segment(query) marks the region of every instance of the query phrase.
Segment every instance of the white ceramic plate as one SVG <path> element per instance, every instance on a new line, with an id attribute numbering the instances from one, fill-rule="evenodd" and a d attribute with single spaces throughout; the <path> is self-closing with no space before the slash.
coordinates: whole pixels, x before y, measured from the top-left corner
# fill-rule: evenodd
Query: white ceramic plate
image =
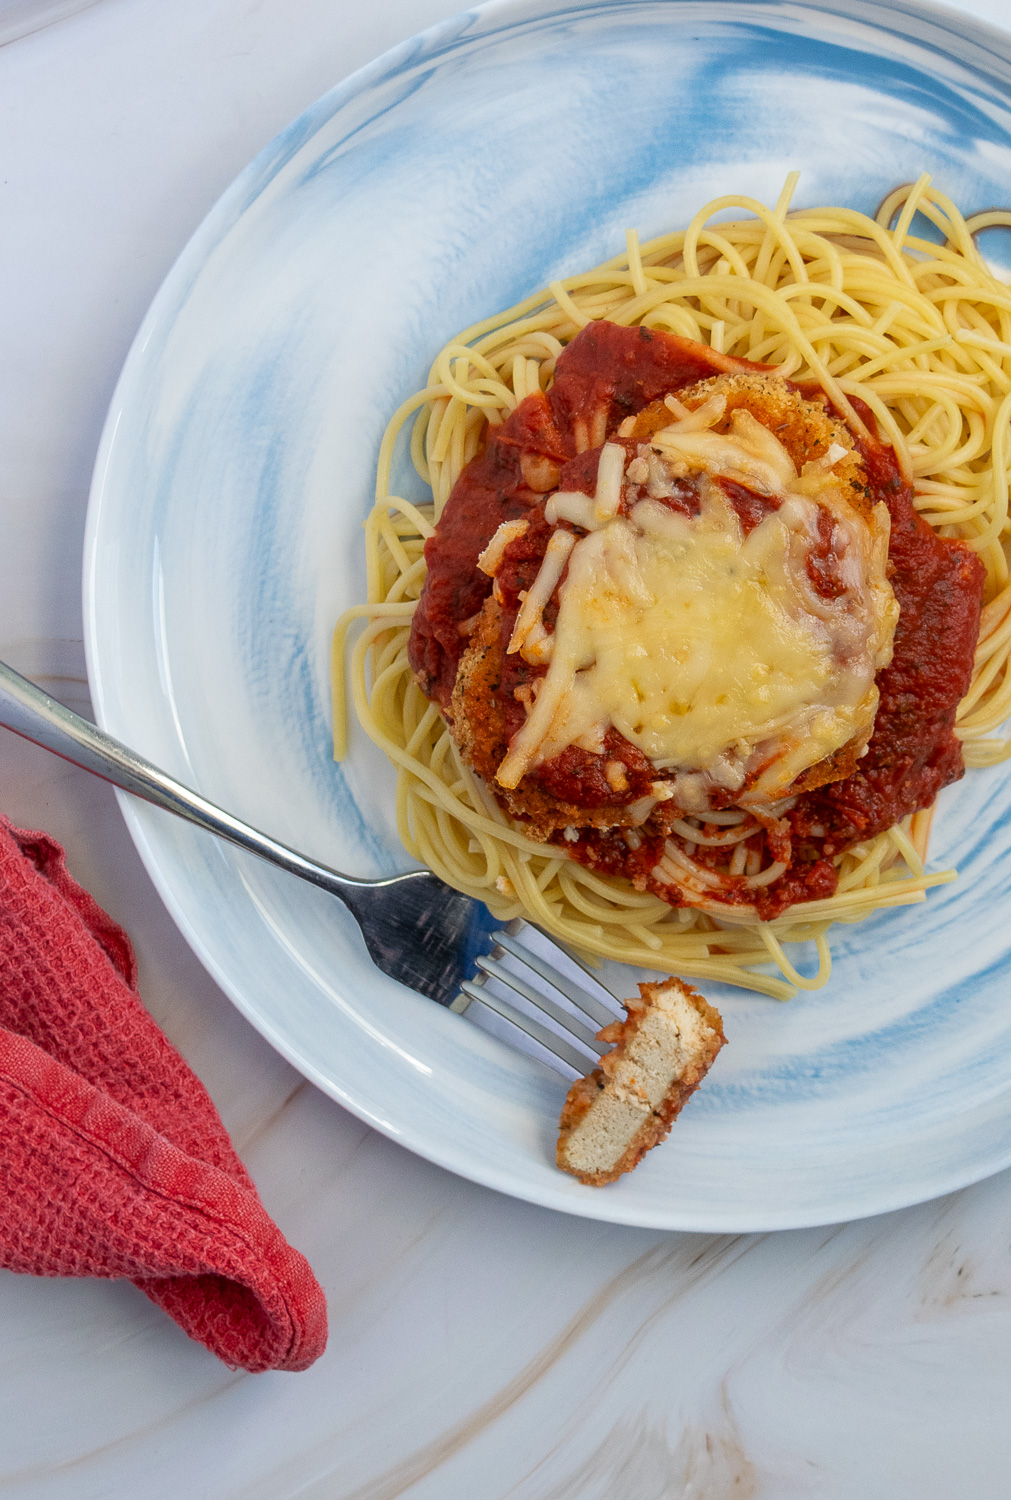
<path id="1" fill-rule="evenodd" d="M 738 3 L 734 0 L 608 0 L 567 7 L 521 0 L 467 13 L 400 47 L 332 92 L 284 132 L 234 183 L 182 254 L 142 326 L 114 399 L 96 467 L 85 555 L 86 628 L 92 689 L 102 725 L 223 805 L 323 860 L 366 875 L 405 867 L 390 815 L 392 773 L 361 735 L 344 769 L 329 759 L 329 631 L 340 609 L 363 595 L 362 532 L 382 427 L 449 334 L 547 282 L 618 252 L 627 224 L 647 236 L 684 223 L 704 200 L 734 190 L 774 199 L 789 168 L 803 169 L 797 204 L 842 203 L 872 211 L 887 189 L 928 169 L 966 211 L 1011 200 L 1011 43 L 968 21 L 910 5 Z M 452 1170 L 536 1202 L 603 1219 L 672 1228 L 750 1230 L 842 1220 L 925 1199 L 1011 1163 L 1011 779 L 977 771 L 942 796 L 933 865 L 959 864 L 959 884 L 930 894 L 928 909 L 897 910 L 837 934 L 831 984 L 786 1005 L 714 987 L 731 1042 L 666 1145 L 614 1189 L 587 1190 L 552 1166 L 561 1082 L 475 1027 L 388 981 L 371 967 L 350 917 L 330 898 L 154 810 L 123 799 L 131 832 L 171 912 L 207 967 L 257 1028 L 308 1077 L 375 1127 Z"/>

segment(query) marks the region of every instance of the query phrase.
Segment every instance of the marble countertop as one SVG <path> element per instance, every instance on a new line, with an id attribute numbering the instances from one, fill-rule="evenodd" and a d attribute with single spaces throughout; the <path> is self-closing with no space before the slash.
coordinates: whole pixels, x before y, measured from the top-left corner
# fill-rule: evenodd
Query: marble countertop
<path id="1" fill-rule="evenodd" d="M 19 824 L 46 827 L 67 846 L 72 871 L 134 938 L 147 1005 L 208 1087 L 271 1213 L 315 1268 L 330 1300 L 330 1350 L 307 1374 L 250 1376 L 225 1369 L 128 1284 L 0 1276 L 0 1494 L 42 1500 L 142 1497 L 146 1500 L 506 1500 L 931 1500 L 952 1495 L 997 1500 L 1011 1492 L 1008 1174 L 903 1213 L 825 1229 L 751 1236 L 665 1234 L 584 1222 L 510 1200 L 445 1173 L 379 1136 L 301 1079 L 236 1012 L 190 953 L 149 883 L 108 786 L 0 731 L 0 806 Z M 88 484 L 100 428 L 117 373 L 148 302 L 193 227 L 254 153 L 319 94 L 388 46 L 458 9 L 453 0 L 378 0 L 363 8 L 304 0 L 0 0 L 0 99 L 3 224 L 0 254 L 0 655 L 75 708 L 90 712 L 81 637 L 80 562 Z M 1006 25 L 1005 0 L 973 0 L 965 12 Z"/>

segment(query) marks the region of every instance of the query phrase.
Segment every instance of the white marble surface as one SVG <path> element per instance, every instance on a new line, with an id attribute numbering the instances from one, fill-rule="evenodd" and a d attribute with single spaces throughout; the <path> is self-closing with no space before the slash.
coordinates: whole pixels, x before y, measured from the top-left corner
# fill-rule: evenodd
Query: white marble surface
<path id="1" fill-rule="evenodd" d="M 1001 1500 L 1011 1492 L 1008 1176 L 904 1213 L 837 1228 L 747 1237 L 668 1235 L 581 1222 L 496 1196 L 411 1157 L 312 1090 L 240 1018 L 197 964 L 158 902 L 106 786 L 0 731 L 0 806 L 19 823 L 45 826 L 66 844 L 73 871 L 135 938 L 146 1002 L 208 1086 L 274 1217 L 314 1264 L 330 1300 L 329 1353 L 305 1375 L 233 1375 L 186 1338 L 130 1285 L 0 1276 L 0 1496 L 264 1500 L 506 1500 L 931 1500 L 954 1496 Z M 357 65 L 456 8 L 451 0 L 374 0 L 371 10 L 325 0 L 0 0 L 0 655 L 86 710 L 78 575 L 87 490 L 96 441 L 116 374 L 147 303 L 188 234 L 237 171 L 293 115 Z M 1006 23 L 1006 0 L 973 0 L 969 13 Z"/>

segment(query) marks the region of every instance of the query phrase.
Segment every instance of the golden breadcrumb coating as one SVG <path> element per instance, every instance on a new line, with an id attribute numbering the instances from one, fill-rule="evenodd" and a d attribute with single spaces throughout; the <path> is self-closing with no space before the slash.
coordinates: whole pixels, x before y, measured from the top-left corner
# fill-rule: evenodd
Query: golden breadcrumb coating
<path id="1" fill-rule="evenodd" d="M 620 803 L 588 806 L 562 801 L 540 785 L 535 771 L 524 776 L 515 789 L 500 788 L 494 777 L 508 750 L 508 740 L 500 698 L 503 655 L 502 610 L 491 595 L 480 612 L 459 665 L 448 715 L 451 732 L 467 763 L 491 786 L 507 811 L 524 822 L 524 832 L 536 840 L 547 840 L 563 828 L 643 827 L 643 833 L 669 834 L 672 819 L 683 815 L 673 802 L 657 804 L 645 827 L 630 809 L 634 799 L 626 798 Z M 743 372 L 710 377 L 679 393 L 678 400 L 692 411 L 715 394 L 726 396 L 726 413 L 713 427 L 718 433 L 730 429 L 732 412 L 745 407 L 778 438 L 798 469 L 825 456 L 834 443 L 847 451 L 832 467 L 842 495 L 857 513 L 866 516 L 870 509 L 862 460 L 844 423 L 833 417 L 820 401 L 807 400 L 778 376 Z M 853 772 L 869 737 L 869 730 L 803 772 L 789 789 L 792 795 L 847 777 Z M 626 443 L 631 449 L 674 420 L 671 410 L 660 399 L 642 410 Z"/>
<path id="2" fill-rule="evenodd" d="M 571 1086 L 561 1112 L 556 1164 L 590 1186 L 604 1185 L 633 1170 L 648 1150 L 665 1139 L 681 1109 L 705 1076 L 726 1040 L 720 1014 L 691 986 L 674 978 L 661 984 L 641 983 L 639 997 L 626 1001 L 627 1019 L 607 1025 L 598 1036 L 613 1046 L 590 1074 Z"/>

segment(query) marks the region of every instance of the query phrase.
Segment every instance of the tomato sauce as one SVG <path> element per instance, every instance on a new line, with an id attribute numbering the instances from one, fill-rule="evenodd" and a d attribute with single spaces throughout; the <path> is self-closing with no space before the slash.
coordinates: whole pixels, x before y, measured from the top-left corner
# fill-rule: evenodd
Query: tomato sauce
<path id="1" fill-rule="evenodd" d="M 890 580 L 900 609 L 891 664 L 877 676 L 880 699 L 873 735 L 858 769 L 846 779 L 804 794 L 790 816 L 800 844 L 829 856 L 883 831 L 912 812 L 931 805 L 940 789 L 963 775 L 963 758 L 954 731 L 956 710 L 970 683 L 980 618 L 984 572 L 980 559 L 964 543 L 939 537 L 914 509 L 912 488 L 902 476 L 894 451 L 876 438 L 856 439 L 866 465 L 870 498 L 886 504 L 891 518 L 889 557 L 893 569 Z M 854 401 L 870 432 L 876 431 L 870 409 Z"/>
<path id="2" fill-rule="evenodd" d="M 528 514 L 543 498 L 524 481 L 522 460 L 525 454 L 550 459 L 561 466 L 556 488 L 594 492 L 600 447 L 577 454 L 577 426 L 586 429 L 601 412 L 607 434 L 661 396 L 723 371 L 770 368 L 720 354 L 686 339 L 658 331 L 595 322 L 582 331 L 558 359 L 554 384 L 547 395 L 529 395 L 500 426 L 489 430 L 486 447 L 465 469 L 454 488 L 433 537 L 425 545 L 427 575 L 409 644 L 410 665 L 428 696 L 447 708 L 466 639 L 457 628 L 479 611 L 491 591 L 492 581 L 476 568 L 477 558 L 501 522 Z"/>
<path id="3" fill-rule="evenodd" d="M 610 442 L 622 421 L 662 396 L 720 372 L 771 368 L 723 355 L 671 334 L 595 321 L 560 355 L 551 391 L 526 398 L 500 426 L 490 430 L 485 448 L 461 475 L 425 551 L 428 572 L 409 643 L 409 662 L 428 696 L 448 708 L 470 621 L 481 610 L 493 584 L 476 566 L 477 558 L 501 522 L 525 516 L 532 524 L 506 551 L 497 575 L 507 633 L 519 607 L 519 595 L 535 578 L 551 531 L 543 516 L 543 493 L 527 483 L 532 458 L 551 476 L 551 488 L 594 494 L 600 446 L 585 447 L 587 433 L 603 431 Z M 837 878 L 831 857 L 933 802 L 938 790 L 963 774 L 961 750 L 953 732 L 956 707 L 969 686 L 979 623 L 984 571 L 978 558 L 963 543 L 939 537 L 919 516 L 893 450 L 878 439 L 870 410 L 855 402 L 871 436 L 853 435 L 864 460 L 869 500 L 886 504 L 891 518 L 890 578 L 900 609 L 892 663 L 877 676 L 880 700 L 873 736 L 855 773 L 799 797 L 787 820 L 788 869 L 776 882 L 753 891 L 745 886 L 718 893 L 721 902 L 754 904 L 762 917 L 773 918 L 796 902 L 833 894 Z M 602 756 L 573 747 L 528 774 L 545 793 L 586 808 L 628 805 L 646 793 L 657 774 L 640 751 L 611 730 Z M 621 830 L 583 829 L 577 841 L 563 843 L 569 855 L 604 873 L 620 874 L 677 904 L 676 890 L 656 883 L 650 875 L 662 852 L 663 838 L 644 836 L 638 850 L 630 850 Z M 513 691 L 544 671 L 504 655 L 500 701 L 508 736 L 516 732 L 526 716 Z M 826 598 L 841 592 L 831 545 L 831 518 L 825 513 L 818 542 L 807 561 L 811 584 Z M 719 480 L 746 534 L 779 503 L 727 479 Z M 688 481 L 665 502 L 688 515 L 698 513 L 698 496 Z M 762 831 L 748 843 L 765 864 L 785 853 Z M 628 786 L 618 795 L 604 772 L 608 759 L 623 762 Z M 692 856 L 702 866 L 726 859 L 725 851 L 700 849 Z M 807 399 L 824 399 L 819 388 L 803 388 Z M 550 605 L 544 623 L 554 624 Z"/>

